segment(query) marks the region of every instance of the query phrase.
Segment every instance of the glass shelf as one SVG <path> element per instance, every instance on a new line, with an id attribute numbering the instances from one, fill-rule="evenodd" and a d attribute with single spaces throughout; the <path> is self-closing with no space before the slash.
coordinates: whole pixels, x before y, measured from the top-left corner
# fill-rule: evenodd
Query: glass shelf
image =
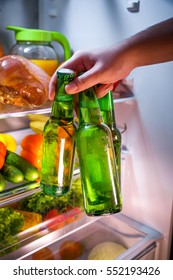
<path id="1" fill-rule="evenodd" d="M 15 201 L 21 200 L 20 199 L 21 197 L 24 198 L 28 196 L 36 193 L 41 191 L 40 182 L 30 182 L 26 181 L 21 184 L 7 183 L 7 185 L 8 185 L 4 191 L 0 193 L 0 207 L 3 207 L 12 203 Z M 77 169 L 75 169 L 73 173 L 73 181 L 78 178 L 80 177 L 80 172 L 79 168 Z"/>
<path id="2" fill-rule="evenodd" d="M 17 241 L 18 248 L 10 253 L 0 257 L 1 260 L 23 260 L 32 259 L 32 254 L 41 249 L 46 247 L 50 248 L 53 253 L 53 249 L 58 252 L 61 244 L 65 241 L 72 240 L 76 240 L 84 246 L 85 252 L 79 259 L 87 260 L 88 253 L 100 242 L 111 241 L 122 245 L 125 247 L 125 251 L 115 258 L 121 260 L 147 260 L 155 259 L 160 242 L 163 237 L 162 237 L 161 233 L 138 222 L 120 213 L 108 216 L 93 217 L 89 217 L 82 211 L 80 219 L 72 222 L 59 229 L 53 230 L 50 229 L 47 222 L 44 222 L 34 227 L 19 233 Z"/>
<path id="3" fill-rule="evenodd" d="M 22 108 L 10 105 L 4 105 L 0 104 L 0 119 L 5 119 L 9 117 L 13 118 L 16 117 L 23 117 L 29 114 L 46 114 L 51 112 L 52 103 L 51 101 L 47 101 L 44 105 L 45 106 L 40 106 L 39 108 L 35 108 L 31 109 Z"/>
<path id="4" fill-rule="evenodd" d="M 34 108 L 32 109 L 16 107 L 16 106 L 0 104 L 0 119 L 5 119 L 11 117 L 11 118 L 18 117 L 23 117 L 29 114 L 47 114 L 51 112 L 52 105 L 52 101 L 47 101 L 44 105 L 38 108 Z M 123 81 L 117 86 L 116 91 L 113 92 L 114 103 L 115 103 L 125 102 L 136 99 L 135 98 L 132 90 L 131 81 L 129 86 L 129 81 L 125 81 L 127 80 Z"/>

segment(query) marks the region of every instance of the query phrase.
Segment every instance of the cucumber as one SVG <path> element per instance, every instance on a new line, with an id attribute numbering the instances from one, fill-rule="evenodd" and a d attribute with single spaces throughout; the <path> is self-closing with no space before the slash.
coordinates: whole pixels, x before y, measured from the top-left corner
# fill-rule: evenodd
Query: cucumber
<path id="1" fill-rule="evenodd" d="M 15 183 L 19 183 L 23 181 L 24 179 L 24 175 L 21 170 L 12 165 L 5 162 L 4 166 L 2 167 L 1 172 L 4 178 L 5 179 L 10 182 Z"/>
<path id="2" fill-rule="evenodd" d="M 39 173 L 38 169 L 29 162 L 23 158 L 19 155 L 15 153 L 8 150 L 6 152 L 6 157 L 5 162 L 12 165 L 21 170 L 24 175 L 24 179 L 28 180 L 29 181 L 34 181 L 38 179 L 40 174 Z"/>
<path id="3" fill-rule="evenodd" d="M 0 174 L 0 192 L 1 192 L 5 189 L 6 183 L 6 182 L 1 173 Z"/>

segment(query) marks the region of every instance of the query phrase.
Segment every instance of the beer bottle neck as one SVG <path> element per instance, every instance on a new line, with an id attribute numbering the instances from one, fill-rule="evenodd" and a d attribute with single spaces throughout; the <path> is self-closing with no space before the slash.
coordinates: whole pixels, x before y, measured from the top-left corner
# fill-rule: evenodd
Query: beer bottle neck
<path id="1" fill-rule="evenodd" d="M 65 119 L 71 119 L 73 118 L 74 108 L 73 99 L 73 95 L 70 95 L 66 93 L 65 89 L 65 85 L 69 83 L 74 78 L 74 74 L 72 70 L 66 69 L 61 69 L 57 71 L 58 75 L 56 91 L 52 107 L 51 116 L 56 118 Z"/>
<path id="2" fill-rule="evenodd" d="M 115 117 L 114 108 L 113 98 L 112 91 L 110 91 L 103 97 L 98 99 L 98 101 L 100 108 L 101 114 L 103 118 L 104 123 L 108 125 L 110 127 L 115 126 L 116 128 L 116 121 Z"/>
<path id="3" fill-rule="evenodd" d="M 74 113 L 73 105 L 73 101 L 62 101 L 54 100 L 52 107 L 51 116 L 52 117 L 62 119 L 73 119 Z"/>
<path id="4" fill-rule="evenodd" d="M 103 118 L 102 118 L 99 106 L 98 101 L 96 97 L 94 87 L 92 87 L 88 89 L 79 93 L 79 119 L 80 123 L 89 123 L 98 124 L 103 122 Z"/>

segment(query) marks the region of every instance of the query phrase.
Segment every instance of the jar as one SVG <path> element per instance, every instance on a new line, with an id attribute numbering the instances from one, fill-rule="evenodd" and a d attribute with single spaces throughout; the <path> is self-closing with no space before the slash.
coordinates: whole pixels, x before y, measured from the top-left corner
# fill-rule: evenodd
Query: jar
<path id="1" fill-rule="evenodd" d="M 12 47 L 9 54 L 19 55 L 24 57 L 30 60 L 44 70 L 48 74 L 51 76 L 53 75 L 59 65 L 59 60 L 58 55 L 53 46 L 52 43 L 54 41 L 61 45 L 63 47 L 64 55 L 64 61 L 70 58 L 71 52 L 70 45 L 66 37 L 62 34 L 58 32 L 44 30 L 36 29 L 31 29 L 14 26 L 6 26 L 7 29 L 15 31 L 15 35 L 16 43 Z"/>

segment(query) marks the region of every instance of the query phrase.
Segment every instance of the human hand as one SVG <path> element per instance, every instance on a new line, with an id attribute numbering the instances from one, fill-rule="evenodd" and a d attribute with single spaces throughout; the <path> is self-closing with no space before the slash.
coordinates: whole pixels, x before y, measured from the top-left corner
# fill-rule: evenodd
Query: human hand
<path id="1" fill-rule="evenodd" d="M 131 69 L 130 65 L 126 64 L 125 46 L 124 42 L 120 44 L 107 48 L 88 51 L 78 51 L 67 61 L 62 64 L 59 68 L 66 68 L 74 70 L 77 74 L 84 73 L 76 78 L 65 87 L 66 92 L 70 94 L 74 94 L 86 89 L 92 86 L 97 85 L 96 92 L 98 98 L 103 96 L 109 91 L 115 88 L 119 80 L 125 78 L 129 73 Z M 56 71 L 51 79 L 49 87 L 49 97 L 51 101 L 54 96 L 55 89 L 57 77 Z"/>

